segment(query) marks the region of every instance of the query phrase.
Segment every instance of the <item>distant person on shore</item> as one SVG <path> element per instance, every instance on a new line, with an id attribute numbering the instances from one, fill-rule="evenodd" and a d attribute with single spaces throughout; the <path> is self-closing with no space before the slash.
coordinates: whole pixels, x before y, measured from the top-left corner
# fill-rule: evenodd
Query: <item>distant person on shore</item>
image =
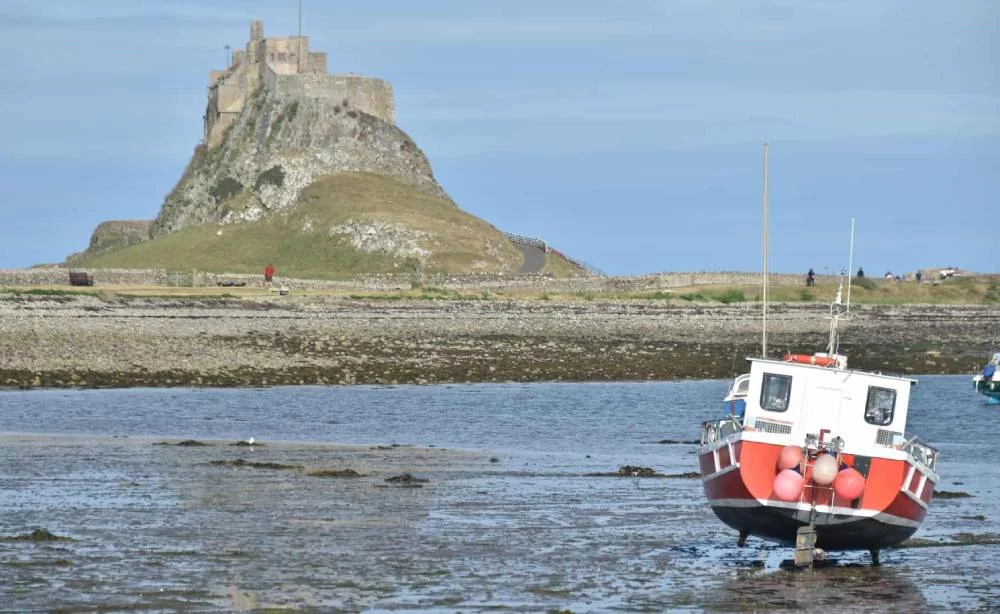
<path id="1" fill-rule="evenodd" d="M 918 284 L 922 281 L 922 272 L 918 270 L 915 274 L 915 279 Z"/>
<path id="2" fill-rule="evenodd" d="M 264 270 L 264 277 L 265 283 L 269 284 L 273 281 L 273 277 L 275 272 L 274 265 L 268 263 Z"/>
<path id="3" fill-rule="evenodd" d="M 858 271 L 857 272 L 857 278 L 862 279 L 866 276 L 865 275 L 863 268 L 859 267 Z"/>
<path id="4" fill-rule="evenodd" d="M 807 275 L 807 286 L 814 286 L 815 284 L 815 273 L 813 268 L 810 268 Z"/>

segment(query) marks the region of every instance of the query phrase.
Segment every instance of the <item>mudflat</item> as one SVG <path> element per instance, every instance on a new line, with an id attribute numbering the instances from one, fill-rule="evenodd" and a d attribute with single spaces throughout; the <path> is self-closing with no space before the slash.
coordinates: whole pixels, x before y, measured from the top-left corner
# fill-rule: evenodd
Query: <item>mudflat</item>
<path id="1" fill-rule="evenodd" d="M 619 381 L 727 377 L 743 368 L 743 358 L 760 353 L 760 306 L 753 303 L 716 304 L 665 300 L 380 300 L 333 297 L 191 298 L 123 298 L 119 297 L 0 295 L 0 387 L 256 386 L 290 384 L 367 384 L 532 381 Z M 1000 342 L 1000 305 L 856 305 L 840 326 L 841 348 L 854 367 L 901 374 L 970 373 Z M 783 303 L 768 307 L 768 355 L 824 351 L 829 336 L 826 303 Z"/>

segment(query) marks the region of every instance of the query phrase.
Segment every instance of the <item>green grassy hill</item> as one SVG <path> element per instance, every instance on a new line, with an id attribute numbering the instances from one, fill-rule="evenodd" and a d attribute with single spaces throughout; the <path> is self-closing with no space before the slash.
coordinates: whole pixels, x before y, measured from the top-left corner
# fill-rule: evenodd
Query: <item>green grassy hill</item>
<path id="1" fill-rule="evenodd" d="M 74 266 L 97 268 L 157 268 L 258 274 L 268 262 L 273 263 L 282 277 L 333 279 L 368 273 L 417 271 L 429 272 L 517 272 L 524 258 L 497 229 L 486 222 L 455 207 L 450 201 L 439 199 L 384 176 L 362 173 L 341 173 L 322 178 L 303 190 L 295 206 L 253 222 L 223 225 L 213 224 L 190 227 L 112 252 L 91 256 L 85 253 L 73 261 Z M 550 263 L 546 270 L 558 275 L 580 271 L 562 260 Z"/>

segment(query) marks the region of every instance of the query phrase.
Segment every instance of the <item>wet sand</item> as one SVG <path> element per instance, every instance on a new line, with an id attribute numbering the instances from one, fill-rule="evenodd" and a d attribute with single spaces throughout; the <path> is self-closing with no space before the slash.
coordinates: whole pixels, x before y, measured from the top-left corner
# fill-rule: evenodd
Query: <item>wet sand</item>
<path id="1" fill-rule="evenodd" d="M 587 471 L 600 468 L 585 456 L 506 455 L 393 445 L 349 446 L 298 443 L 233 446 L 231 441 L 205 441 L 205 446 L 157 445 L 157 439 L 30 436 L 0 437 L 2 504 L 0 527 L 0 600 L 10 610 L 248 611 L 282 607 L 308 611 L 416 610 L 439 611 L 791 611 L 827 609 L 850 612 L 915 612 L 987 608 L 996 596 L 995 545 L 888 550 L 880 568 L 869 567 L 865 553 L 845 553 L 828 567 L 799 571 L 780 568 L 789 550 L 754 540 L 743 550 L 705 506 L 698 479 L 653 479 L 589 476 Z M 687 467 L 692 445 L 664 445 L 660 473 Z M 42 528 L 68 540 L 38 541 L 12 539 Z M 312 475 L 317 469 L 351 469 L 361 477 L 335 478 Z M 405 473 L 427 482 L 391 482 L 386 479 Z"/>
<path id="2" fill-rule="evenodd" d="M 532 381 L 623 381 L 728 377 L 742 368 L 743 357 L 760 353 L 759 306 L 751 304 L 700 304 L 681 301 L 621 300 L 568 301 L 456 300 L 375 301 L 332 298 L 288 297 L 254 300 L 226 299 L 101 299 L 95 296 L 0 296 L 0 387 L 255 386 L 285 384 L 369 384 Z M 858 368 L 910 374 L 971 372 L 1000 342 L 1000 306 L 857 306 L 841 327 L 842 350 Z M 828 335 L 827 306 L 819 304 L 772 304 L 769 317 L 769 346 L 776 357 L 789 350 L 802 353 L 825 350 Z"/>

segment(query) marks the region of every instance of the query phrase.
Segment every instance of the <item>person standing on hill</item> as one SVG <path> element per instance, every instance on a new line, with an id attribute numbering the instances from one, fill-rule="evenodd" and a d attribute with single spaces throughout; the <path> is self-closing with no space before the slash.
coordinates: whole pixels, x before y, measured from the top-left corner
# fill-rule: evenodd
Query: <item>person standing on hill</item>
<path id="1" fill-rule="evenodd" d="M 807 275 L 807 286 L 814 286 L 815 284 L 815 273 L 813 268 L 810 268 Z"/>
<path id="2" fill-rule="evenodd" d="M 860 266 L 857 272 L 857 278 L 862 279 L 866 276 L 865 275 L 863 269 Z"/>
<path id="3" fill-rule="evenodd" d="M 264 270 L 264 277 L 265 283 L 269 284 L 272 282 L 275 270 L 273 265 L 268 263 Z"/>

